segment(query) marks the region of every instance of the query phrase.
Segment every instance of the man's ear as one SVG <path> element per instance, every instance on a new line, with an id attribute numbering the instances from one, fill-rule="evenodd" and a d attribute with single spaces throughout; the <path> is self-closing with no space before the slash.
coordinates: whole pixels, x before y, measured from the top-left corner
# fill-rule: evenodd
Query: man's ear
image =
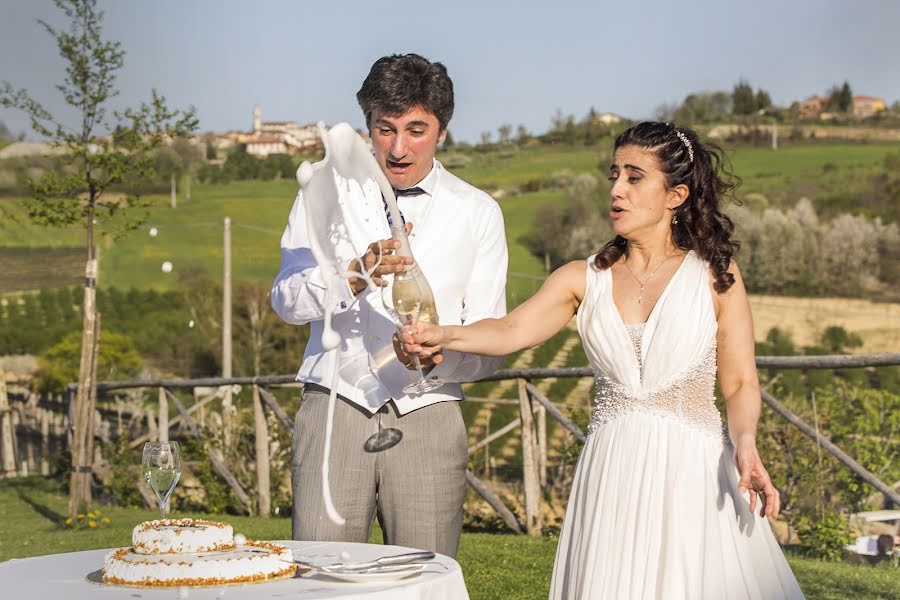
<path id="1" fill-rule="evenodd" d="M 438 144 L 442 144 L 444 141 L 446 137 L 447 133 L 447 128 L 445 128 L 440 131 L 437 141 Z"/>

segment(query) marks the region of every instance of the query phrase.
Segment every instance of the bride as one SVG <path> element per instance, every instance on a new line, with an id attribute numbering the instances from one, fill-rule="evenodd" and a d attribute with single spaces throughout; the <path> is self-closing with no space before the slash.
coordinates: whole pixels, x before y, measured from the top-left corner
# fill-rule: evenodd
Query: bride
<path id="1" fill-rule="evenodd" d="M 779 496 L 757 452 L 756 433 L 761 406 L 749 302 L 740 272 L 732 258 L 738 244 L 731 239 L 734 224 L 720 211 L 719 201 L 734 188 L 722 170 L 721 151 L 700 142 L 694 132 L 667 124 L 646 122 L 626 130 L 615 139 L 610 215 L 615 235 L 596 255 L 561 267 L 550 276 L 537 294 L 502 319 L 487 319 L 468 326 L 436 326 L 423 323 L 403 335 L 408 351 L 440 361 L 441 349 L 500 356 L 541 343 L 563 328 L 573 316 L 596 377 L 597 393 L 586 442 L 577 467 L 554 566 L 550 597 L 556 599 L 791 599 L 804 597 L 765 519 L 779 515 Z M 713 401 L 716 374 L 727 409 L 727 429 Z"/>

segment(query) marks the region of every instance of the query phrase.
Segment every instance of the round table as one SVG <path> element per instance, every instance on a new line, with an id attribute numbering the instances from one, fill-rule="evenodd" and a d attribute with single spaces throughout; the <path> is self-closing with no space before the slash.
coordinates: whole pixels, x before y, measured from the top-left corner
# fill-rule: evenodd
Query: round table
<path id="1" fill-rule="evenodd" d="M 269 582 L 186 588 L 138 588 L 107 585 L 97 582 L 104 557 L 112 549 L 104 549 L 9 560 L 0 564 L 0 595 L 6 600 L 75 600 L 101 598 L 203 600 L 232 600 L 364 598 L 368 600 L 469 600 L 459 563 L 447 556 L 437 555 L 421 573 L 402 580 L 359 583 L 339 581 L 317 573 Z M 349 553 L 349 561 L 366 561 L 385 556 L 416 551 L 406 547 L 338 542 L 312 542 L 278 541 L 292 549 L 295 560 L 324 565 L 341 562 L 342 553 Z"/>

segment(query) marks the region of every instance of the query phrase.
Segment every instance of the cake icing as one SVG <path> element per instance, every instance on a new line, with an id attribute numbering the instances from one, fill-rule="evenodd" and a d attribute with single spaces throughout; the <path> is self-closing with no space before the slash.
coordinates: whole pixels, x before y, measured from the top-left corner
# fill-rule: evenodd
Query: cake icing
<path id="1" fill-rule="evenodd" d="M 167 519 L 142 523 L 133 530 L 133 546 L 112 551 L 104 558 L 103 581 L 112 584 L 146 586 L 190 586 L 261 581 L 293 575 L 296 571 L 291 550 L 278 544 L 248 540 L 236 546 L 232 527 L 224 523 L 186 519 L 174 520 Z"/>
<path id="2" fill-rule="evenodd" d="M 141 554 L 189 553 L 197 553 L 231 549 L 235 547 L 232 526 L 221 522 L 187 519 L 164 519 L 143 522 L 135 527 L 132 534 L 134 552 Z"/>

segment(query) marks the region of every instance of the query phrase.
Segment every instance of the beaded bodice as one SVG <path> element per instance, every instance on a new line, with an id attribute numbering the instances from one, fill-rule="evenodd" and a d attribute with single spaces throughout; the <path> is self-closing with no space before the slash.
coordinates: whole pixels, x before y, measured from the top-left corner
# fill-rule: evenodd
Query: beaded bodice
<path id="1" fill-rule="evenodd" d="M 717 369 L 716 358 L 716 340 L 717 324 L 710 286 L 709 265 L 693 252 L 689 252 L 664 289 L 645 323 L 624 324 L 612 296 L 612 279 L 610 271 L 594 267 L 588 258 L 585 295 L 577 314 L 578 329 L 596 378 L 596 397 L 588 432 L 636 411 L 661 416 L 681 423 L 718 438 L 723 436 L 722 421 L 715 403 L 714 390 Z"/>
<path id="2" fill-rule="evenodd" d="M 682 372 L 667 386 L 644 395 L 632 394 L 627 388 L 601 373 L 596 373 L 596 396 L 588 433 L 595 431 L 598 427 L 632 411 L 639 411 L 675 419 L 713 436 L 721 436 L 723 432 L 721 418 L 714 401 L 714 389 L 716 373 L 716 345 L 714 340 L 699 361 Z M 645 324 L 624 324 L 638 360 L 639 369 L 643 372 L 641 345 Z"/>

